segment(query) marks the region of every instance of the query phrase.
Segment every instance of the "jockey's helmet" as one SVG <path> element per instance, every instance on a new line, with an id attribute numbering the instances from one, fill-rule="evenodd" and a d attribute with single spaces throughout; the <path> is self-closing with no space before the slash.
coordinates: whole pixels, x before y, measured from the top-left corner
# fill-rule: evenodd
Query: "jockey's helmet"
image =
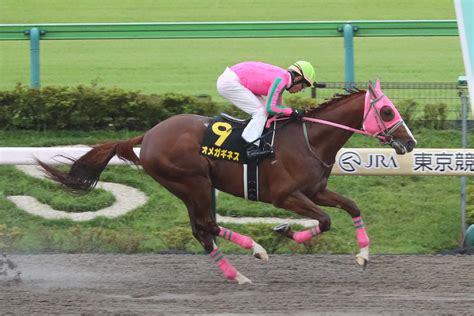
<path id="1" fill-rule="evenodd" d="M 287 69 L 294 72 L 302 76 L 309 86 L 312 86 L 315 81 L 316 77 L 315 71 L 313 66 L 309 62 L 305 61 L 298 61 L 294 63 Z M 298 82 L 294 82 L 294 84 L 300 83 Z"/>

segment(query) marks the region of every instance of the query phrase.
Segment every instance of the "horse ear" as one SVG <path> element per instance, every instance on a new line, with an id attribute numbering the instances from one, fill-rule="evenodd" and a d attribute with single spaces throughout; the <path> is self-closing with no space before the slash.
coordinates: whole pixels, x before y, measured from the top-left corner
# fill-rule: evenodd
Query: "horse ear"
<path id="1" fill-rule="evenodd" d="M 377 96 L 375 88 L 373 86 L 371 81 L 369 81 L 368 86 L 368 90 L 372 98 L 375 99 L 377 98 Z"/>
<path id="2" fill-rule="evenodd" d="M 374 88 L 378 91 L 381 91 L 381 86 L 380 81 L 378 78 L 376 82 L 376 87 Z"/>

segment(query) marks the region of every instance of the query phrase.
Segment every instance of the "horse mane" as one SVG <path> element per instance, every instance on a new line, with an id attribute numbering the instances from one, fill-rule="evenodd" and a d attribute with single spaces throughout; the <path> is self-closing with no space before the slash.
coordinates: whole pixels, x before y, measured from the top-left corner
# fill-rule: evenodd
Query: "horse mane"
<path id="1" fill-rule="evenodd" d="M 357 88 L 353 87 L 355 88 L 345 89 L 346 93 L 337 93 L 332 96 L 331 99 L 325 101 L 317 106 L 308 108 L 305 112 L 305 114 L 309 115 L 314 114 L 314 112 L 321 110 L 340 102 L 340 101 L 345 100 L 352 96 L 361 94 L 366 92 L 366 90 L 361 90 Z"/>

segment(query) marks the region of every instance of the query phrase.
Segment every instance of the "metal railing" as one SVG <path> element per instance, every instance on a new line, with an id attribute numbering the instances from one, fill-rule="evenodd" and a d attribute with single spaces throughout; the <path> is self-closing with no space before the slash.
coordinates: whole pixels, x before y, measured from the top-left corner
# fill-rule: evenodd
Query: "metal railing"
<path id="1" fill-rule="evenodd" d="M 352 25 L 354 37 L 422 36 L 458 36 L 458 32 L 456 20 L 418 20 L 412 21 L 308 21 L 290 22 L 286 21 L 272 22 L 208 22 L 154 23 L 92 23 L 70 24 L 0 24 L 0 40 L 28 40 L 32 27 L 40 30 L 41 39 L 54 40 L 118 39 L 158 39 L 221 38 L 253 38 L 262 37 L 266 38 L 285 37 L 342 37 L 345 24 Z"/>
<path id="2" fill-rule="evenodd" d="M 462 120 L 462 108 L 461 95 L 467 95 L 467 85 L 453 82 L 382 82 L 382 88 L 386 95 L 396 104 L 405 101 L 412 100 L 416 103 L 416 107 L 413 111 L 414 119 L 421 119 L 424 113 L 424 109 L 427 105 L 440 104 L 445 104 L 447 112 L 447 120 Z M 317 103 L 321 103 L 330 98 L 337 93 L 344 93 L 344 88 L 353 87 L 360 89 L 367 89 L 367 82 L 357 82 L 353 83 L 343 82 L 327 82 L 325 83 L 318 83 L 317 86 L 312 88 L 312 97 L 317 99 Z"/>
<path id="3" fill-rule="evenodd" d="M 40 40 L 95 40 L 118 39 L 195 39 L 218 38 L 270 38 L 333 37 L 344 37 L 344 78 L 346 82 L 355 82 L 353 42 L 353 37 L 390 37 L 413 36 L 458 36 L 457 20 L 398 20 L 396 21 L 323 21 L 273 22 L 203 22 L 159 23 L 134 23 L 38 24 L 0 24 L 0 40 L 30 40 L 31 44 L 30 61 L 31 59 L 30 82 L 31 87 L 40 87 Z"/>

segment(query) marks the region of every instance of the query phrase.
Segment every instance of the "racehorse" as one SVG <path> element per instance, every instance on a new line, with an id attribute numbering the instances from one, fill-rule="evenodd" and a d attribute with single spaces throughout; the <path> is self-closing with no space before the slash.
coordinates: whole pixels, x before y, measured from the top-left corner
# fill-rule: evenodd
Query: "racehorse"
<path id="1" fill-rule="evenodd" d="M 369 240 L 359 207 L 351 200 L 327 189 L 327 182 L 338 151 L 355 132 L 375 137 L 394 148 L 397 154 L 404 154 L 413 150 L 416 145 L 416 140 L 389 98 L 384 95 L 377 79 L 375 87 L 369 81 L 368 90 L 351 89 L 347 94 L 336 96 L 317 107 L 306 110 L 300 120 L 287 121 L 274 135 L 274 157 L 259 162 L 259 200 L 318 221 L 317 225 L 308 230 L 296 232 L 287 225 L 279 225 L 275 230 L 299 243 L 306 241 L 329 230 L 331 226 L 331 219 L 319 206 L 342 208 L 353 218 L 360 252 L 357 256 L 357 262 L 365 268 L 369 253 Z M 242 180 L 243 166 L 234 162 L 211 159 L 200 154 L 202 139 L 211 119 L 203 116 L 180 114 L 164 120 L 142 135 L 128 140 L 111 142 L 96 146 L 74 162 L 68 172 L 62 172 L 42 162 L 38 162 L 50 178 L 73 190 L 87 192 L 94 188 L 109 161 L 116 155 L 120 158 L 142 166 L 143 170 L 173 194 L 183 201 L 187 208 L 194 236 L 217 264 L 227 279 L 247 283 L 251 281 L 238 271 L 220 251 L 214 241 L 215 236 L 226 238 L 246 249 L 252 249 L 255 257 L 268 261 L 266 250 L 249 237 L 218 225 L 212 210 L 211 191 L 212 187 L 239 197 L 244 197 L 244 184 Z M 142 144 L 139 157 L 133 152 L 133 147 Z"/>

